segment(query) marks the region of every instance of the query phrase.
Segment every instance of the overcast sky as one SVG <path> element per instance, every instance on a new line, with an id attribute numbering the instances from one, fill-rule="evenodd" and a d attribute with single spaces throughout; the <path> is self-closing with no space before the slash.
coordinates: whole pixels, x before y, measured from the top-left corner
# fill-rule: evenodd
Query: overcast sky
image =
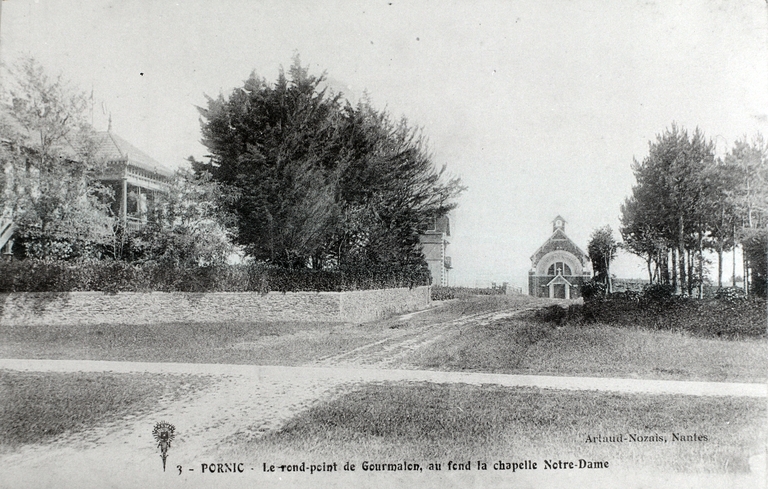
<path id="1" fill-rule="evenodd" d="M 478 280 L 508 282 L 525 287 L 531 254 L 551 234 L 551 220 L 560 213 L 568 222 L 566 232 L 584 249 L 593 229 L 609 223 L 618 234 L 620 205 L 635 182 L 629 165 L 647 154 L 648 142 L 674 121 L 692 131 L 697 125 L 725 151 L 739 136 L 768 132 L 768 6 L 764 0 L 733 2 L 701 1 L 412 1 L 173 1 L 5 0 L 0 21 L 0 56 L 7 63 L 28 52 L 54 73 L 61 72 L 86 92 L 94 91 L 94 124 L 103 131 L 111 112 L 114 131 L 168 166 L 179 166 L 188 155 L 204 156 L 195 106 L 242 83 L 253 70 L 271 82 L 297 52 L 314 75 L 325 71 L 334 88 L 354 99 L 367 91 L 374 105 L 425 129 L 437 165 L 444 164 L 469 187 L 453 216 L 449 252 L 453 259 L 452 283 L 472 285 Z M 645 277 L 643 263 L 622 256 L 613 271 L 621 277 Z"/>

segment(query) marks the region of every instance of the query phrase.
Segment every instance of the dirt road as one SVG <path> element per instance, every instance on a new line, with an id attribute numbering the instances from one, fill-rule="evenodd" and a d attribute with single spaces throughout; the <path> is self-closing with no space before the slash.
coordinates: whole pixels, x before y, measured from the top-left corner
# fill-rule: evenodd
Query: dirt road
<path id="1" fill-rule="evenodd" d="M 340 354 L 321 359 L 313 364 L 327 366 L 367 366 L 385 368 L 402 364 L 402 360 L 415 351 L 439 341 L 448 333 L 463 329 L 468 329 L 477 325 L 486 325 L 502 319 L 514 317 L 538 309 L 541 305 L 531 306 L 523 304 L 518 304 L 500 311 L 486 312 L 464 315 L 453 320 L 421 324 L 416 328 L 399 328 L 399 324 L 405 324 L 420 313 L 411 313 L 400 317 L 391 327 L 393 331 L 389 337 L 368 344 Z M 425 313 L 430 311 L 421 311 Z"/>

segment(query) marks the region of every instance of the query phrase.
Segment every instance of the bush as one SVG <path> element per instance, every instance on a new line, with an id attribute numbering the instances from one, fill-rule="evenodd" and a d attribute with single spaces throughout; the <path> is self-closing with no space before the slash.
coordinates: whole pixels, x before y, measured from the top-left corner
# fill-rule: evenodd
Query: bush
<path id="1" fill-rule="evenodd" d="M 576 320 L 581 320 L 583 316 L 583 311 L 582 306 L 573 304 L 566 308 L 564 308 L 558 305 L 553 305 L 545 308 L 539 309 L 534 313 L 534 319 L 540 322 L 549 323 L 553 323 L 560 325 Z"/>
<path id="2" fill-rule="evenodd" d="M 638 302 L 641 300 L 641 293 L 631 290 L 621 292 L 617 292 L 610 295 L 611 299 L 619 301 Z"/>
<path id="3" fill-rule="evenodd" d="M 742 288 L 734 287 L 726 287 L 724 288 L 719 288 L 715 293 L 715 297 L 716 299 L 728 302 L 740 302 L 746 300 L 746 294 Z"/>
<path id="4" fill-rule="evenodd" d="M 690 298 L 671 297 L 661 300 L 642 299 L 638 301 L 612 296 L 603 301 L 590 301 L 585 303 L 582 309 L 582 319 L 587 322 L 596 322 L 621 327 L 642 328 L 656 330 L 683 331 L 700 336 L 732 338 L 739 337 L 760 337 L 766 335 L 766 300 L 701 300 Z"/>
<path id="5" fill-rule="evenodd" d="M 502 287 L 486 288 L 452 287 L 438 286 L 433 286 L 431 290 L 431 299 L 435 301 L 456 299 L 465 298 L 472 296 L 477 296 L 502 295 L 506 294 L 506 290 Z"/>
<path id="6" fill-rule="evenodd" d="M 674 296 L 675 290 L 673 286 L 668 284 L 653 283 L 645 287 L 640 298 L 647 301 L 657 301 L 670 299 Z"/>
<path id="7" fill-rule="evenodd" d="M 262 293 L 273 291 L 338 291 L 420 286 L 428 283 L 428 271 L 420 269 L 394 271 L 390 269 L 377 270 L 370 267 L 332 271 L 307 269 L 291 270 L 259 264 L 203 266 L 175 266 L 164 263 L 147 262 L 139 264 L 116 261 L 67 262 L 31 260 L 0 262 L 0 292 L 50 292 L 101 291 L 109 293 L 146 291 L 183 292 L 229 292 L 256 291 Z"/>
<path id="8" fill-rule="evenodd" d="M 607 286 L 605 283 L 601 282 L 591 279 L 582 286 L 582 295 L 585 301 L 600 299 L 605 297 L 607 293 Z"/>

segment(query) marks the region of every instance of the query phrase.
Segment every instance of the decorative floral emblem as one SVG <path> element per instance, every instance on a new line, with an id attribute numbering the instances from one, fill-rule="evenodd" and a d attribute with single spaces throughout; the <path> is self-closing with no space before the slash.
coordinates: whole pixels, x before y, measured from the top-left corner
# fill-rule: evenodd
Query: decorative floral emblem
<path id="1" fill-rule="evenodd" d="M 175 436 L 175 428 L 172 424 L 162 421 L 155 424 L 152 434 L 160 448 L 163 465 L 163 469 L 165 472 L 166 466 L 167 453 Z"/>

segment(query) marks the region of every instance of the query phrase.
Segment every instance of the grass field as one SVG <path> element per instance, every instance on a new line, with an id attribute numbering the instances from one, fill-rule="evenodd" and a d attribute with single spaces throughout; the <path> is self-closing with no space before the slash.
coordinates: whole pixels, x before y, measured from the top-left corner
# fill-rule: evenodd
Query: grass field
<path id="1" fill-rule="evenodd" d="M 210 378 L 194 376 L 168 376 L 145 374 L 85 373 L 36 373 L 0 371 L 0 453 L 15 449 L 23 445 L 50 441 L 58 436 L 85 431 L 97 425 L 117 420 L 126 415 L 137 415 L 157 408 L 160 399 L 173 400 L 192 395 L 209 384 Z"/>
<path id="2" fill-rule="evenodd" d="M 405 460 L 421 463 L 476 460 L 491 462 L 527 459 L 538 460 L 547 459 L 610 461 L 613 468 L 658 468 L 667 471 L 702 472 L 744 472 L 748 470 L 748 456 L 764 450 L 766 407 L 764 400 L 608 394 L 591 392 L 550 391 L 542 389 L 412 383 L 368 384 L 328 402 L 316 406 L 296 417 L 279 430 L 259 439 L 231 439 L 233 457 L 247 458 L 255 463 L 303 460 L 400 461 Z M 629 442 L 629 434 L 666 437 L 667 442 Z M 673 441 L 672 433 L 706 435 L 707 441 Z M 587 442 L 587 436 L 614 436 L 623 434 L 623 442 Z"/>
<path id="3" fill-rule="evenodd" d="M 373 324 L 357 326 L 325 323 L 279 322 L 261 323 L 200 323 L 196 324 L 174 323 L 157 325 L 41 326 L 0 326 L 0 358 L 41 358 L 168 362 L 295 365 L 360 346 L 386 330 Z"/>
<path id="4" fill-rule="evenodd" d="M 504 319 L 488 325 L 456 330 L 434 343 L 413 353 L 405 362 L 416 367 L 440 370 L 461 370 L 509 373 L 630 377 L 668 379 L 765 382 L 768 378 L 768 341 L 761 339 L 727 340 L 702 338 L 684 333 L 608 326 L 603 324 L 558 326 L 528 319 Z"/>

